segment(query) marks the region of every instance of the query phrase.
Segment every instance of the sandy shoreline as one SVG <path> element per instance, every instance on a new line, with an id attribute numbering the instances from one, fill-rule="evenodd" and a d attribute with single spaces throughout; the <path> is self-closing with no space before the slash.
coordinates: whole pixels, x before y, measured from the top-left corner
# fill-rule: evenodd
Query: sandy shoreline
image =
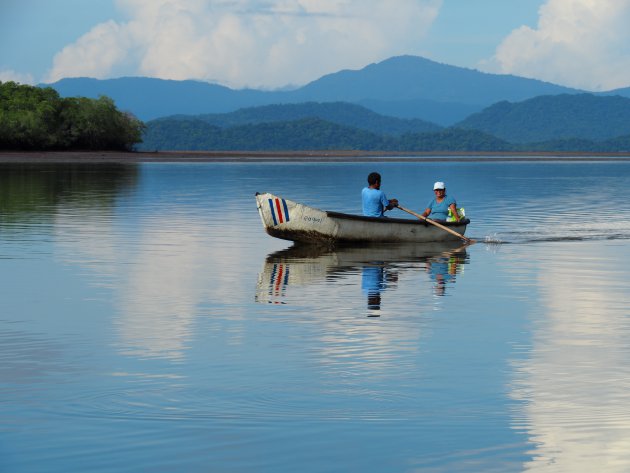
<path id="1" fill-rule="evenodd" d="M 346 151 L 249 152 L 245 151 L 232 152 L 216 151 L 171 151 L 149 152 L 83 152 L 79 151 L 63 152 L 44 152 L 0 151 L 0 163 L 112 163 L 189 162 L 220 162 L 233 163 L 256 162 L 415 162 L 460 161 L 474 162 L 491 161 L 563 161 L 571 162 L 578 161 L 630 161 L 630 153 L 505 153 L 501 152 L 467 153 L 440 153 L 416 152 L 402 153 Z"/>

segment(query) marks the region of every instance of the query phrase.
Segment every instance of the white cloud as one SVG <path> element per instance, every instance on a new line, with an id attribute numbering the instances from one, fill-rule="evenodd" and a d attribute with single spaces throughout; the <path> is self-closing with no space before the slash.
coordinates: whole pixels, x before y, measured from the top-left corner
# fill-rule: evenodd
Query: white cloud
<path id="1" fill-rule="evenodd" d="M 87 76 L 101 78 L 129 75 L 142 75 L 176 80 L 193 79 L 212 81 L 235 87 L 275 87 L 291 84 L 303 84 L 324 74 L 346 68 L 357 68 L 393 55 L 414 53 L 419 50 L 420 42 L 437 15 L 442 0 L 398 0 L 387 2 L 359 0 L 239 0 L 230 1 L 209 0 L 118 0 L 118 6 L 130 17 L 129 21 L 122 23 L 111 21 L 99 25 L 57 54 L 46 81 L 55 81 L 65 77 Z"/>
<path id="2" fill-rule="evenodd" d="M 126 25 L 120 25 L 111 20 L 96 26 L 74 43 L 67 46 L 54 57 L 53 67 L 46 80 L 52 82 L 65 77 L 77 77 L 84 76 L 101 78 L 106 76 L 115 70 L 117 66 L 125 64 L 133 45 L 130 35 L 130 28 Z"/>
<path id="3" fill-rule="evenodd" d="M 13 70 L 0 70 L 0 82 L 7 82 L 11 81 L 23 84 L 34 84 L 35 80 L 31 74 L 25 74 L 17 72 Z"/>
<path id="4" fill-rule="evenodd" d="M 483 69 L 534 78 L 573 87 L 596 91 L 630 86 L 630 0 L 550 0 L 540 8 L 538 26 L 534 29 L 524 26 L 512 32 L 498 47 L 493 60 L 485 65 Z"/>

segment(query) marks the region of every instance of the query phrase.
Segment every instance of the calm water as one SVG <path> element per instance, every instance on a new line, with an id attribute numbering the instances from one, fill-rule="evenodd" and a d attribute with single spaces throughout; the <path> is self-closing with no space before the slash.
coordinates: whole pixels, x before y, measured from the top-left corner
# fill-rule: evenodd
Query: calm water
<path id="1" fill-rule="evenodd" d="M 364 164 L 154 164 L 119 166 L 0 166 L 0 472 L 133 472 L 144 471 L 229 472 L 563 472 L 630 472 L 630 163 L 436 163 Z M 372 169 L 383 173 L 383 189 L 407 208 L 422 209 L 430 197 L 433 180 L 444 180 L 472 221 L 467 234 L 479 242 L 471 246 L 390 246 L 329 251 L 298 248 L 265 235 L 255 208 L 254 192 L 270 191 L 324 209 L 359 213 L 359 192 Z"/>

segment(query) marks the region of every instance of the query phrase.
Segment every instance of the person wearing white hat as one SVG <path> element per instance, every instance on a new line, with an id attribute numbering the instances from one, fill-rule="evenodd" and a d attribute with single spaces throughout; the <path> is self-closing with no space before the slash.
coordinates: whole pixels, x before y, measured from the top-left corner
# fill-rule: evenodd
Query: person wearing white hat
<path id="1" fill-rule="evenodd" d="M 460 219 L 457 210 L 457 204 L 454 198 L 446 194 L 445 182 L 438 181 L 433 185 L 434 195 L 432 200 L 428 203 L 426 208 L 422 215 L 436 221 L 441 221 L 446 222 L 449 215 L 449 208 L 457 223 Z"/>

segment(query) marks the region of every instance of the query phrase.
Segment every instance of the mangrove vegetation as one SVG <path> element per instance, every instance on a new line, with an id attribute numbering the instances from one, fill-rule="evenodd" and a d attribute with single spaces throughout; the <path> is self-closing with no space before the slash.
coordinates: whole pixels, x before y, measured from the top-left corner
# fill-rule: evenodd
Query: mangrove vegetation
<path id="1" fill-rule="evenodd" d="M 80 97 L 60 97 L 57 91 L 49 87 L 43 88 L 10 82 L 0 82 L 0 149 L 29 151 L 38 150 L 114 150 L 127 151 L 133 149 L 134 145 L 142 141 L 144 124 L 131 114 L 118 110 L 112 99 L 104 96 L 95 99 Z"/>

